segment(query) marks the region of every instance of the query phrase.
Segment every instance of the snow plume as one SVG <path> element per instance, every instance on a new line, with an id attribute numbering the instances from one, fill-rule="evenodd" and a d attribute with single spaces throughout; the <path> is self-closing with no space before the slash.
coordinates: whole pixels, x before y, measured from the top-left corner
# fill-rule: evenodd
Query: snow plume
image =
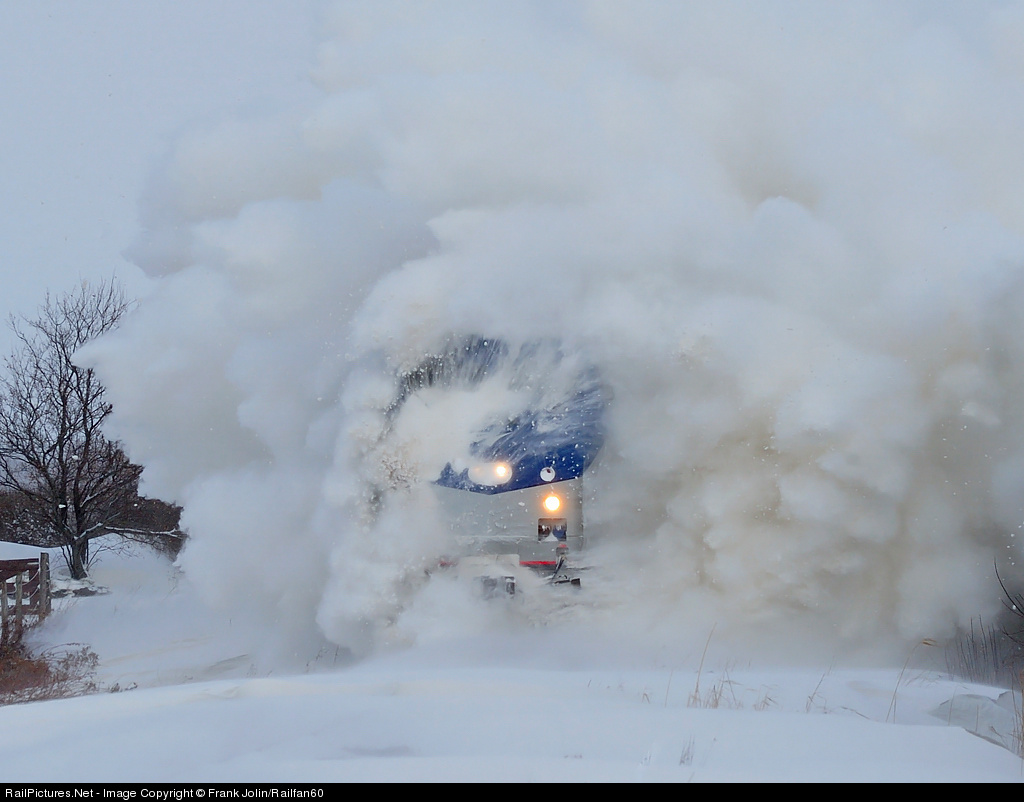
<path id="1" fill-rule="evenodd" d="M 146 468 L 146 491 L 183 503 L 191 539 L 180 563 L 208 599 L 250 609 L 290 632 L 312 632 L 356 650 L 378 639 L 509 623 L 425 572 L 449 544 L 430 494 L 431 472 L 482 418 L 507 403 L 505 390 L 453 394 L 391 420 L 400 375 L 461 336 L 484 335 L 512 344 L 549 339 L 597 368 L 613 394 L 605 449 L 588 477 L 587 528 L 595 568 L 573 622 L 659 631 L 761 632 L 781 643 L 859 644 L 938 637 L 998 606 L 992 559 L 1013 560 L 1012 538 L 1024 520 L 1024 150 L 1024 12 L 1013 4 L 715 2 L 703 3 L 342 3 L 327 13 L 327 36 L 311 72 L 317 91 L 265 118 L 222 121 L 182 138 L 152 183 L 134 256 L 159 282 L 136 316 L 92 353 L 116 398 L 117 433 Z"/>

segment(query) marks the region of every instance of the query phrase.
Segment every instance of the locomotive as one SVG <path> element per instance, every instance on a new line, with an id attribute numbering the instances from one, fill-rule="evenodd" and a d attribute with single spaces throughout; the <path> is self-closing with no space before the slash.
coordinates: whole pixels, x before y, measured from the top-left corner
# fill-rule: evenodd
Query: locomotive
<path id="1" fill-rule="evenodd" d="M 605 440 L 604 413 L 608 394 L 595 367 L 577 356 L 567 356 L 557 342 L 532 341 L 515 348 L 500 339 L 468 337 L 455 340 L 441 353 L 433 355 L 400 377 L 400 392 L 393 406 L 395 414 L 410 397 L 428 388 L 469 391 L 491 385 L 506 402 L 487 413 L 483 424 L 473 430 L 467 452 L 452 456 L 433 481 L 434 492 L 460 550 L 447 561 L 477 564 L 517 564 L 545 574 L 552 583 L 579 585 L 578 556 L 584 547 L 583 476 L 592 466 Z M 481 576 L 488 591 L 497 588 L 514 594 L 514 576 Z"/>

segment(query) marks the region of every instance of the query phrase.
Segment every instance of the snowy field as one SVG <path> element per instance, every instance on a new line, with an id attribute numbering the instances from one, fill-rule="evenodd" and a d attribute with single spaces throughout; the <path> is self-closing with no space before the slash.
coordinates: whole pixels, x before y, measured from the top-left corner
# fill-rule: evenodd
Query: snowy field
<path id="1" fill-rule="evenodd" d="M 700 647 L 687 658 L 578 636 L 552 626 L 463 638 L 454 633 L 424 645 L 392 647 L 369 659 L 343 665 L 329 652 L 303 666 L 278 656 L 279 668 L 244 650 L 258 632 L 252 624 L 209 619 L 161 558 L 139 552 L 130 556 L 108 555 L 94 573 L 111 593 L 67 602 L 31 638 L 35 646 L 88 642 L 102 658 L 96 679 L 105 690 L 83 697 L 0 708 L 0 774 L 7 782 L 74 781 L 223 782 L 438 781 L 1020 781 L 1024 763 L 1009 751 L 966 731 L 988 728 L 990 738 L 1012 735 L 1014 715 L 994 702 L 1001 690 L 956 682 L 940 671 L 806 666 L 734 665 L 709 656 L 698 678 Z M 2 556 L 19 556 L 22 547 L 5 546 Z"/>

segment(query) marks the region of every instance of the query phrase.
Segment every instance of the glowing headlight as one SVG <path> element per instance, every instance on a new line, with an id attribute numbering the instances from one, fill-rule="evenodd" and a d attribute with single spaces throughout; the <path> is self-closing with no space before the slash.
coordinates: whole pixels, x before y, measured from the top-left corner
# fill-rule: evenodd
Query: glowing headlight
<path id="1" fill-rule="evenodd" d="M 554 513 L 560 508 L 561 502 L 558 496 L 554 495 L 549 495 L 544 499 L 543 504 L 544 508 L 549 512 Z"/>
<path id="2" fill-rule="evenodd" d="M 504 484 L 510 480 L 512 476 L 512 471 L 511 466 L 503 462 L 479 464 L 470 468 L 468 474 L 470 480 L 477 484 L 487 486 L 495 486 Z"/>

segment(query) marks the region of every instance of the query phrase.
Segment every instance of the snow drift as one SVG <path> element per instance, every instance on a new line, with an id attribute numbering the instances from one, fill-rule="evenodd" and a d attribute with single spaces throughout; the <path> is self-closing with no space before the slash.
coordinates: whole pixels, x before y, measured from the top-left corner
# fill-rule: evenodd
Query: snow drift
<path id="1" fill-rule="evenodd" d="M 448 536 L 430 501 L 428 465 L 507 400 L 495 393 L 449 399 L 422 420 L 388 421 L 400 374 L 461 336 L 483 335 L 516 344 L 548 338 L 596 366 L 612 392 L 607 443 L 589 478 L 588 529 L 596 575 L 588 605 L 568 612 L 568 620 L 620 631 L 759 633 L 781 644 L 914 643 L 998 608 L 992 559 L 1013 560 L 1024 511 L 1024 299 L 1023 12 L 1005 4 L 717 2 L 677 4 L 554 3 L 342 3 L 331 7 L 311 75 L 317 98 L 195 130 L 178 141 L 152 179 L 132 257 L 159 282 L 133 319 L 90 351 L 116 401 L 116 433 L 145 467 L 146 492 L 182 503 L 191 539 L 180 564 L 211 604 L 252 610 L 300 644 L 322 637 L 359 649 L 376 639 L 508 625 L 506 618 L 466 603 L 458 589 L 422 579 Z"/>

